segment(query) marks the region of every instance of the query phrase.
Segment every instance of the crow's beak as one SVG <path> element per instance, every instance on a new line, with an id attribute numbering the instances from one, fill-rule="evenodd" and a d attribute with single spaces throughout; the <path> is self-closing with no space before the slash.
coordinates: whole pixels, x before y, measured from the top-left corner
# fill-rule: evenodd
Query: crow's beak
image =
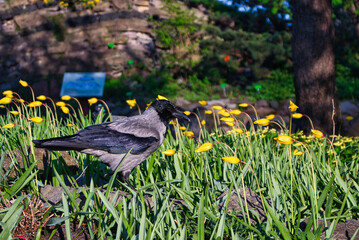
<path id="1" fill-rule="evenodd" d="M 186 120 L 190 122 L 190 120 L 184 113 L 180 112 L 174 112 L 173 115 L 175 118 L 182 119 Z"/>

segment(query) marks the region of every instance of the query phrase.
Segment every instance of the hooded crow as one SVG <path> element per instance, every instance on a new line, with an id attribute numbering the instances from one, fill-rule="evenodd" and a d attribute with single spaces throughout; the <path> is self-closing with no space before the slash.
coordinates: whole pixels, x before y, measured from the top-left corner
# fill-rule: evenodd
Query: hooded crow
<path id="1" fill-rule="evenodd" d="M 119 172 L 122 174 L 122 178 L 131 188 L 135 188 L 129 183 L 128 179 L 132 169 L 141 163 L 155 151 L 163 142 L 166 135 L 170 120 L 177 118 L 189 120 L 187 116 L 180 111 L 174 104 L 166 100 L 155 100 L 142 115 L 121 118 L 115 121 L 89 126 L 81 130 L 74 135 L 41 140 L 33 140 L 35 147 L 61 151 L 68 150 L 73 150 L 96 156 L 104 163 L 108 165 L 114 172 L 120 164 Z"/>

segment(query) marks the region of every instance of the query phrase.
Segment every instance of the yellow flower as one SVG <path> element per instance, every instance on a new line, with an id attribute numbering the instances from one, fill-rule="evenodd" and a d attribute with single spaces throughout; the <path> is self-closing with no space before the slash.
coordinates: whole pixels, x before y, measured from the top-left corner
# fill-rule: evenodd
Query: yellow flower
<path id="1" fill-rule="evenodd" d="M 18 99 L 18 101 L 24 103 L 26 101 L 23 99 Z"/>
<path id="2" fill-rule="evenodd" d="M 45 101 L 47 99 L 45 95 L 41 95 L 37 97 L 38 100 Z"/>
<path id="3" fill-rule="evenodd" d="M 275 118 L 275 115 L 273 114 L 269 114 L 271 115 L 267 115 L 266 118 L 266 119 L 271 120 Z"/>
<path id="4" fill-rule="evenodd" d="M 63 107 L 67 104 L 63 103 L 65 102 L 60 101 L 56 102 L 56 106 L 61 107 Z"/>
<path id="5" fill-rule="evenodd" d="M 5 128 L 9 129 L 14 127 L 16 125 L 12 123 L 9 123 L 5 125 L 1 128 Z"/>
<path id="6" fill-rule="evenodd" d="M 49 0 L 43 0 L 44 3 L 47 4 L 49 3 Z"/>
<path id="7" fill-rule="evenodd" d="M 232 122 L 225 122 L 227 125 L 233 127 L 234 125 L 234 123 Z"/>
<path id="8" fill-rule="evenodd" d="M 239 110 L 232 110 L 231 109 L 230 114 L 236 115 L 240 115 L 241 113 L 241 111 Z"/>
<path id="9" fill-rule="evenodd" d="M 147 111 L 148 107 L 153 103 L 151 102 L 147 104 L 146 105 L 146 109 Z"/>
<path id="10" fill-rule="evenodd" d="M 175 150 L 171 149 L 164 151 L 161 153 L 168 156 L 171 156 L 175 154 L 177 152 Z"/>
<path id="11" fill-rule="evenodd" d="M 88 100 L 88 101 L 90 105 L 90 106 L 96 103 L 97 103 L 98 99 L 96 98 L 91 98 L 89 99 Z"/>
<path id="12" fill-rule="evenodd" d="M 189 138 L 193 138 L 194 137 L 194 133 L 191 131 L 186 131 L 185 134 L 185 136 Z"/>
<path id="13" fill-rule="evenodd" d="M 300 143 L 302 142 L 298 142 L 293 145 L 297 147 L 298 147 L 304 144 Z"/>
<path id="14" fill-rule="evenodd" d="M 238 105 L 241 107 L 248 107 L 248 104 L 246 103 L 242 103 Z"/>
<path id="15" fill-rule="evenodd" d="M 203 100 L 199 100 L 201 101 L 197 101 L 201 104 L 199 105 L 206 106 L 207 105 L 207 101 Z"/>
<path id="16" fill-rule="evenodd" d="M 315 137 L 319 139 L 323 137 L 324 137 L 324 135 L 321 131 L 312 129 L 311 132 L 313 135 Z"/>
<path id="17" fill-rule="evenodd" d="M 291 100 L 290 103 L 289 107 L 288 107 L 291 112 L 295 112 L 298 108 L 297 104 L 296 106 Z"/>
<path id="18" fill-rule="evenodd" d="M 157 100 L 167 100 L 168 102 L 168 99 L 166 97 L 159 95 L 157 96 Z"/>
<path id="19" fill-rule="evenodd" d="M 217 113 L 223 116 L 228 117 L 230 116 L 230 114 L 224 110 L 221 110 Z"/>
<path id="20" fill-rule="evenodd" d="M 66 96 L 62 96 L 61 99 L 64 101 L 69 101 L 71 98 L 71 96 L 65 95 Z"/>
<path id="21" fill-rule="evenodd" d="M 209 150 L 215 145 L 212 143 L 207 142 L 207 143 L 202 144 L 200 147 L 195 150 L 195 152 L 204 152 Z"/>
<path id="22" fill-rule="evenodd" d="M 0 99 L 0 104 L 6 105 L 7 104 L 11 103 L 12 99 L 8 97 L 3 97 L 5 98 Z"/>
<path id="23" fill-rule="evenodd" d="M 7 90 L 3 92 L 3 96 L 4 94 L 7 98 L 8 97 L 12 98 L 13 96 L 13 91 L 9 90 Z"/>
<path id="24" fill-rule="evenodd" d="M 278 135 L 278 137 L 273 139 L 277 140 L 279 143 L 287 145 L 292 144 L 294 140 L 289 136 L 287 135 Z"/>
<path id="25" fill-rule="evenodd" d="M 67 124 L 68 127 L 73 127 L 75 125 L 71 124 Z"/>
<path id="26" fill-rule="evenodd" d="M 240 163 L 240 162 L 239 158 L 232 156 L 230 157 L 222 157 L 223 160 L 232 164 L 236 164 Z"/>
<path id="27" fill-rule="evenodd" d="M 183 113 L 188 116 L 192 113 L 189 111 L 184 111 Z"/>
<path id="28" fill-rule="evenodd" d="M 28 85 L 29 84 L 25 81 L 21 80 L 19 80 L 19 82 L 23 87 L 27 87 Z"/>
<path id="29" fill-rule="evenodd" d="M 134 100 L 126 100 L 126 103 L 130 106 L 130 110 L 131 109 L 136 106 L 137 102 L 136 103 L 136 99 L 132 99 Z"/>
<path id="30" fill-rule="evenodd" d="M 171 120 L 169 123 L 169 124 L 176 125 L 178 123 L 175 121 Z"/>
<path id="31" fill-rule="evenodd" d="M 231 117 L 224 117 L 219 119 L 222 121 L 228 122 L 232 122 L 231 123 L 235 122 L 235 119 Z"/>
<path id="32" fill-rule="evenodd" d="M 221 106 L 214 106 L 211 108 L 218 110 L 222 110 L 224 108 Z"/>
<path id="33" fill-rule="evenodd" d="M 184 131 L 184 130 L 188 129 L 184 126 L 180 126 L 179 129 Z"/>
<path id="34" fill-rule="evenodd" d="M 61 111 L 62 109 L 63 113 L 68 114 L 69 112 L 69 108 L 65 106 L 63 106 L 62 108 L 61 106 Z"/>
<path id="35" fill-rule="evenodd" d="M 205 120 L 202 120 L 201 123 L 202 127 L 203 126 L 206 124 Z"/>
<path id="36" fill-rule="evenodd" d="M 10 111 L 11 114 L 15 115 L 19 115 L 19 112 L 17 111 Z"/>
<path id="37" fill-rule="evenodd" d="M 205 114 L 211 114 L 214 113 L 210 110 L 207 110 L 206 109 Z"/>
<path id="38" fill-rule="evenodd" d="M 255 121 L 254 124 L 259 124 L 257 125 L 265 126 L 269 125 L 270 121 L 269 119 L 263 118 L 265 119 L 260 119 Z"/>
<path id="39" fill-rule="evenodd" d="M 234 131 L 240 134 L 243 133 L 243 130 L 239 128 L 236 128 L 232 130 L 234 130 Z"/>
<path id="40" fill-rule="evenodd" d="M 42 102 L 38 101 L 35 101 L 30 103 L 26 106 L 31 107 L 38 107 L 42 105 Z"/>
<path id="41" fill-rule="evenodd" d="M 344 119 L 346 119 L 346 121 L 350 121 L 354 119 L 354 117 L 352 116 L 348 116 Z"/>
<path id="42" fill-rule="evenodd" d="M 293 115 L 292 113 L 292 118 L 297 119 L 299 119 L 303 117 L 303 114 L 299 113 L 294 113 Z"/>
<path id="43" fill-rule="evenodd" d="M 32 122 L 37 123 L 41 123 L 43 120 L 43 118 L 39 117 L 36 117 L 28 119 Z"/>
<path id="44" fill-rule="evenodd" d="M 303 152 L 302 151 L 298 151 L 296 148 L 293 153 L 293 154 L 298 156 L 303 155 Z"/>

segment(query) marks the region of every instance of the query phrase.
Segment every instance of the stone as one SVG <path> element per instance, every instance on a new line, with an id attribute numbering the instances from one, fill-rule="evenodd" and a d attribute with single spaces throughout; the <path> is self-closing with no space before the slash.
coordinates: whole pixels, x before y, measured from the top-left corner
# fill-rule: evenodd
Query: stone
<path id="1" fill-rule="evenodd" d="M 269 103 L 265 100 L 261 99 L 262 100 L 258 100 L 255 104 L 256 109 L 257 108 L 264 107 L 269 107 Z"/>
<path id="2" fill-rule="evenodd" d="M 351 121 L 347 131 L 346 132 L 348 136 L 358 137 L 359 135 L 359 117 L 356 118 Z"/>
<path id="3" fill-rule="evenodd" d="M 359 116 L 359 104 L 349 101 L 344 101 L 340 103 L 341 111 L 343 115 L 352 116 L 354 117 Z"/>

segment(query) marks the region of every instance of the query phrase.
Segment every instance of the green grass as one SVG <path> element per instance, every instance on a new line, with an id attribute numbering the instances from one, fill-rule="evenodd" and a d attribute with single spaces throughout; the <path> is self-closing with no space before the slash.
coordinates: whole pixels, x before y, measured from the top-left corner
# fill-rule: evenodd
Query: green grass
<path id="1" fill-rule="evenodd" d="M 298 133 L 291 135 L 295 142 L 289 145 L 279 144 L 274 138 L 278 136 L 278 131 L 264 127 L 244 129 L 244 133 L 240 134 L 233 131 L 226 132 L 220 127 L 212 133 L 202 130 L 202 141 L 186 137 L 176 124 L 176 138 L 168 134 L 162 146 L 144 162 L 133 170 L 129 180 L 139 189 L 134 192 L 110 173 L 107 167 L 91 156 L 74 152 L 70 152 L 78 161 L 80 168 L 77 174 L 83 173 L 88 185 L 78 187 L 79 191 L 75 192 L 64 183 L 76 179 L 70 173 L 60 154 L 56 152 L 51 153 L 51 166 L 41 172 L 37 167 L 32 140 L 72 134 L 83 127 L 108 120 L 103 115 L 93 119 L 82 115 L 73 99 L 69 101 L 75 106 L 76 116 L 70 108 L 70 115 L 63 114 L 57 107 L 56 116 L 51 103 L 47 99 L 41 107 L 29 108 L 17 102 L 14 94 L 13 102 L 5 107 L 21 112 L 17 117 L 9 113 L 0 117 L 0 127 L 13 122 L 15 127 L 8 129 L 0 128 L 4 137 L 0 139 L 1 147 L 0 166 L 3 166 L 5 154 L 15 157 L 11 151 L 17 149 L 23 152 L 22 159 L 25 167 L 21 170 L 15 160 L 0 178 L 1 192 L 0 205 L 1 239 L 11 239 L 19 230 L 21 220 L 26 218 L 24 212 L 37 210 L 33 203 L 34 196 L 39 198 L 41 186 L 45 185 L 60 186 L 64 189 L 60 202 L 48 209 L 41 209 L 43 213 L 32 218 L 38 227 L 31 237 L 38 239 L 46 232 L 50 236 L 57 232 L 57 227 L 64 226 L 66 236 L 71 239 L 71 225 L 85 229 L 90 234 L 92 239 L 276 239 L 315 239 L 323 232 L 328 239 L 334 237 L 333 232 L 337 223 L 349 219 L 358 219 L 359 187 L 358 183 L 359 159 L 358 155 L 359 139 L 335 136 L 334 144 L 327 138 L 318 139 Z M 261 221 L 248 206 L 247 199 L 238 198 L 238 204 L 243 208 L 238 212 L 228 212 L 229 196 L 218 197 L 227 190 L 232 194 L 237 193 L 246 186 L 262 196 L 267 220 Z M 199 153 L 195 150 L 205 142 L 217 143 L 208 151 Z M 242 161 L 238 164 L 231 164 L 221 159 L 226 156 L 236 156 Z M 45 119 L 42 123 L 30 123 L 27 119 L 38 115 Z M 127 191 L 131 195 L 120 198 L 110 197 L 113 193 L 118 196 L 117 190 Z M 247 117 L 242 113 L 235 122 L 236 129 L 243 126 L 240 122 Z M 299 223 L 305 219 L 309 219 L 308 227 L 304 230 L 299 229 Z M 170 149 L 177 150 L 173 156 L 166 156 L 161 152 Z M 326 220 L 332 223 L 323 229 L 319 225 L 319 220 Z M 75 198 L 84 195 L 84 201 L 78 203 Z M 153 206 L 149 207 L 144 199 L 151 199 Z M 303 155 L 294 155 L 294 149 L 302 151 Z M 10 171 L 16 171 L 17 177 L 9 176 Z M 177 200 L 182 200 L 182 204 L 173 205 Z M 103 180 L 107 183 L 102 187 L 99 180 Z M 288 133 L 287 126 L 281 134 Z M 224 201 L 224 208 L 217 207 Z M 299 142 L 304 144 L 300 146 L 294 146 Z M 68 122 L 75 126 L 68 127 Z"/>

